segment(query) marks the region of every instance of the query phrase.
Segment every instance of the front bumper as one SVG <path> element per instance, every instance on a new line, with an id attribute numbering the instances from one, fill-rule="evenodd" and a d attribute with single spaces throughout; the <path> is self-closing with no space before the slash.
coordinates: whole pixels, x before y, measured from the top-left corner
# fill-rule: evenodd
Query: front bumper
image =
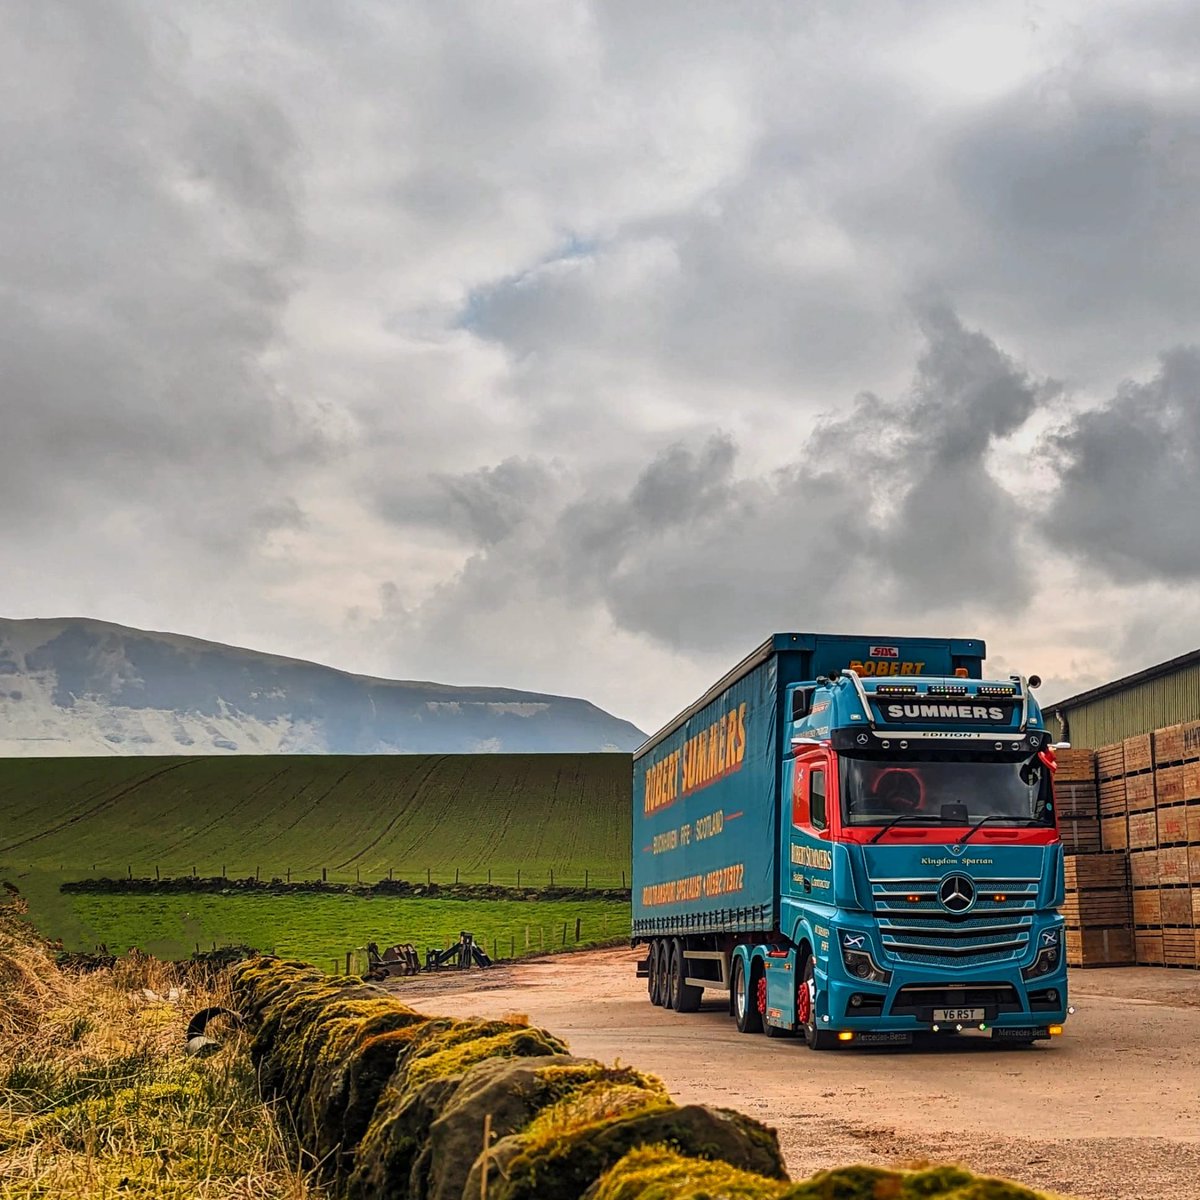
<path id="1" fill-rule="evenodd" d="M 890 962 L 891 979 L 885 986 L 848 978 L 837 963 L 830 963 L 830 974 L 817 980 L 817 1009 L 823 1027 L 835 1031 L 872 1031 L 902 1033 L 928 1033 L 991 1032 L 1002 1040 L 1008 1031 L 1037 1031 L 1037 1036 L 1049 1036 L 1050 1027 L 1061 1027 L 1070 1014 L 1065 963 L 1050 973 L 1028 981 L 1023 978 L 1019 965 L 989 966 L 968 971 L 936 972 L 906 964 L 901 968 Z"/>

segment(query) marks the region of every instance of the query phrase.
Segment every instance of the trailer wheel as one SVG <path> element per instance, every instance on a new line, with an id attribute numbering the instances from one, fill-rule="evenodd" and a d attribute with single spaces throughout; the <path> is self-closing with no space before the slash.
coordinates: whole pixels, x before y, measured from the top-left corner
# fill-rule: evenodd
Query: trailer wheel
<path id="1" fill-rule="evenodd" d="M 654 981 L 654 990 L 653 1000 L 656 1006 L 667 1006 L 667 975 L 666 946 L 664 940 L 658 939 L 654 944 L 652 969 Z"/>
<path id="2" fill-rule="evenodd" d="M 662 1005 L 669 1010 L 674 1008 L 673 966 L 672 939 L 666 938 L 660 943 L 660 970 Z"/>
<path id="3" fill-rule="evenodd" d="M 740 1033 L 758 1033 L 762 1027 L 762 1019 L 757 1007 L 756 998 L 753 994 L 741 959 L 735 957 L 733 965 L 733 975 L 731 986 L 736 1027 Z"/>
<path id="4" fill-rule="evenodd" d="M 658 1004 L 656 992 L 657 985 L 656 966 L 656 944 L 653 940 L 647 944 L 646 962 L 647 966 L 647 993 L 649 1001 L 653 1004 Z"/>
<path id="5" fill-rule="evenodd" d="M 662 943 L 656 936 L 653 942 L 650 942 L 650 1003 L 662 1008 Z"/>
<path id="6" fill-rule="evenodd" d="M 687 970 L 682 939 L 677 938 L 671 943 L 670 968 L 669 974 L 671 997 L 669 1006 L 678 1012 L 695 1012 L 699 1007 L 703 989 L 685 982 Z"/>
<path id="7" fill-rule="evenodd" d="M 815 992 L 815 970 L 811 955 L 805 961 L 796 1000 L 797 1020 L 803 1031 L 806 1043 L 810 1049 L 817 1051 L 830 1050 L 838 1045 L 835 1032 L 818 1027 L 813 999 Z"/>

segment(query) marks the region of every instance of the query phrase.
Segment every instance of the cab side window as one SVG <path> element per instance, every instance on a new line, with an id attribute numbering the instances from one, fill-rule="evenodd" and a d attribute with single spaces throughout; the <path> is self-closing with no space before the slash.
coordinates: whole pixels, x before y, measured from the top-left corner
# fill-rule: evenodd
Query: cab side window
<path id="1" fill-rule="evenodd" d="M 812 770 L 810 774 L 809 793 L 809 806 L 811 823 L 814 829 L 824 831 L 827 827 L 826 796 L 826 781 L 824 768 Z"/>
<path id="2" fill-rule="evenodd" d="M 792 793 L 792 824 L 796 827 L 802 827 L 808 824 L 809 819 L 806 768 L 798 764 L 795 766 Z"/>

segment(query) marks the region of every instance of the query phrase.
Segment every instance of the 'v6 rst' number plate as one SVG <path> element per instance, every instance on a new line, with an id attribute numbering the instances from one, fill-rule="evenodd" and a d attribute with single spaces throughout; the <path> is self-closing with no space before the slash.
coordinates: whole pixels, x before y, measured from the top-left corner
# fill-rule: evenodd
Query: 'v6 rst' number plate
<path id="1" fill-rule="evenodd" d="M 948 1022 L 952 1021 L 959 1022 L 978 1022 L 984 1020 L 985 1012 L 984 1008 L 944 1008 L 933 1010 L 933 1021 L 938 1022 Z"/>

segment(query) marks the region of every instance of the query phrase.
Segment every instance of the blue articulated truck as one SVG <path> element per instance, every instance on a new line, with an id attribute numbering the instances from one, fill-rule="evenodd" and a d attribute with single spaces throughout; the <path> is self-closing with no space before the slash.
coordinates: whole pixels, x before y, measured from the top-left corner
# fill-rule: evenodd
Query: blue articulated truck
<path id="1" fill-rule="evenodd" d="M 705 988 L 720 993 L 741 1032 L 802 1036 L 813 1050 L 964 1035 L 1028 1043 L 1060 1034 L 1068 1012 L 1063 902 L 1063 855 L 1053 795 L 1054 750 L 1032 693 L 1038 678 L 983 679 L 984 642 L 978 640 L 775 633 L 635 753 L 633 767 L 633 941 L 647 950 L 640 967 L 652 1002 L 683 1013 L 698 1009 Z"/>

